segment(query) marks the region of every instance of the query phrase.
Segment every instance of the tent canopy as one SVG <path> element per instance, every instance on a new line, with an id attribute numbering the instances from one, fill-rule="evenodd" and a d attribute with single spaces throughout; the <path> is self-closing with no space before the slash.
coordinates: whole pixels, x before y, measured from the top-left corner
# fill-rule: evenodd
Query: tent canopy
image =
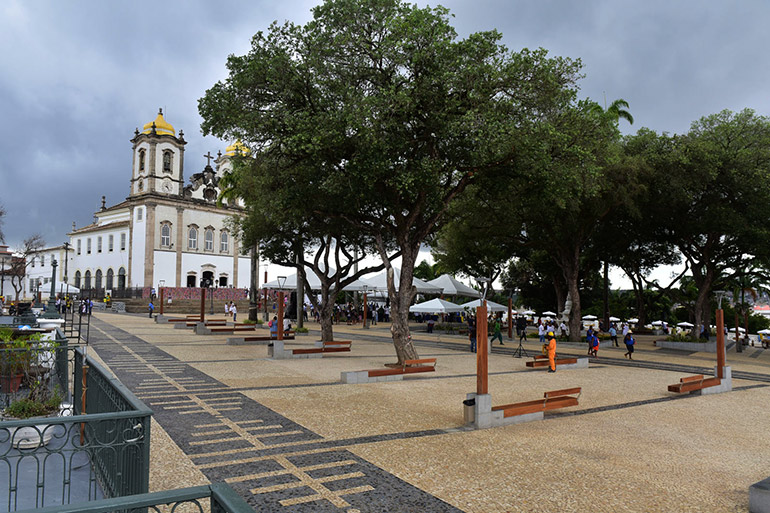
<path id="1" fill-rule="evenodd" d="M 693 327 L 694 325 L 688 322 L 681 322 L 676 325 L 679 327 L 687 327 L 685 328 Z"/>
<path id="2" fill-rule="evenodd" d="M 444 274 L 435 279 L 427 282 L 429 284 L 443 289 L 443 294 L 446 295 L 454 296 L 475 297 L 473 298 L 481 297 L 481 292 L 478 291 L 458 281 L 452 276 L 448 274 Z"/>
<path id="3" fill-rule="evenodd" d="M 507 311 L 508 307 L 488 300 L 486 301 L 487 305 L 488 311 L 495 312 L 503 312 Z M 461 308 L 474 309 L 481 306 L 481 299 L 476 300 L 462 304 Z"/>
<path id="4" fill-rule="evenodd" d="M 463 307 L 441 299 L 436 298 L 422 303 L 416 304 L 410 307 L 409 311 L 413 313 L 444 313 L 459 312 L 463 311 Z"/>
<path id="5" fill-rule="evenodd" d="M 548 316 L 555 317 L 557 314 L 554 312 L 550 311 L 546 311 L 541 314 L 544 316 Z"/>
<path id="6" fill-rule="evenodd" d="M 587 315 L 582 317 L 582 320 L 596 320 L 597 318 L 596 316 L 592 315 Z"/>
<path id="7" fill-rule="evenodd" d="M 320 279 L 312 269 L 306 267 L 307 281 L 307 286 L 312 290 L 317 291 L 321 289 L 321 283 Z M 297 272 L 292 275 L 287 277 L 282 290 L 292 290 L 297 288 Z M 364 283 L 359 280 L 356 280 L 342 289 L 346 291 L 363 291 Z M 275 289 L 279 289 L 280 285 L 277 279 L 264 284 L 261 288 Z M 336 271 L 332 268 L 330 274 L 332 274 Z"/>
<path id="8" fill-rule="evenodd" d="M 383 272 L 372 277 L 362 278 L 361 281 L 371 289 L 375 288 L 379 290 L 387 291 L 387 272 L 383 270 Z M 442 292 L 442 288 L 431 285 L 417 278 L 413 278 L 413 284 L 416 288 L 418 293 L 439 294 Z M 394 275 L 394 283 L 397 291 L 399 287 L 400 269 L 393 267 Z"/>

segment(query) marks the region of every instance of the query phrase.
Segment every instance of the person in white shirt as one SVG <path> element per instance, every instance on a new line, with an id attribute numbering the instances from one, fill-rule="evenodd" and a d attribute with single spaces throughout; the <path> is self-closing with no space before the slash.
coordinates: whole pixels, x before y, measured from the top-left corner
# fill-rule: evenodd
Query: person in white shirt
<path id="1" fill-rule="evenodd" d="M 237 310 L 237 308 L 235 304 L 231 302 L 230 307 L 230 313 L 231 313 L 233 318 L 233 322 L 236 322 Z"/>

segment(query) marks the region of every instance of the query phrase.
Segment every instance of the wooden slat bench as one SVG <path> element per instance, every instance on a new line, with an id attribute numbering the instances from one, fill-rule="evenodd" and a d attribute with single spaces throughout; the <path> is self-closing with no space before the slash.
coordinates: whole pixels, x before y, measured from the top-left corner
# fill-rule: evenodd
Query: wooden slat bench
<path id="1" fill-rule="evenodd" d="M 320 347 L 304 349 L 296 349 L 292 350 L 292 354 L 305 354 L 320 353 L 343 352 L 347 352 L 351 351 L 351 347 L 352 341 L 324 341 Z"/>
<path id="2" fill-rule="evenodd" d="M 679 383 L 668 386 L 668 391 L 678 393 L 690 392 L 721 384 L 721 380 L 716 377 L 706 377 L 703 375 L 695 375 L 681 378 Z"/>
<path id="3" fill-rule="evenodd" d="M 535 355 L 534 360 L 526 362 L 526 366 L 531 368 L 544 367 L 548 367 L 549 363 L 548 356 L 544 355 Z M 578 359 L 574 358 L 558 357 L 558 355 L 555 359 L 555 364 L 558 368 L 559 365 L 576 364 Z"/>
<path id="4" fill-rule="evenodd" d="M 400 366 L 358 371 L 346 371 L 341 373 L 341 382 L 352 384 L 399 380 L 401 380 L 407 374 L 435 371 L 436 362 L 436 358 L 427 358 L 421 359 L 407 360 Z"/>
<path id="5" fill-rule="evenodd" d="M 493 412 L 502 410 L 504 417 L 508 417 L 546 411 L 556 409 L 578 405 L 578 400 L 581 393 L 581 387 L 572 388 L 545 392 L 543 399 L 492 407 Z"/>

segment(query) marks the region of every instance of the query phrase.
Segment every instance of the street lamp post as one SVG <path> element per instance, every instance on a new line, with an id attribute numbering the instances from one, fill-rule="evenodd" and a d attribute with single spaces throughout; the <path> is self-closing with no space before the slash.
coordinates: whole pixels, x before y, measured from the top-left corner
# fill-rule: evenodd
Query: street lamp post
<path id="1" fill-rule="evenodd" d="M 210 315 L 214 315 L 214 308 L 213 299 L 214 301 L 213 294 L 213 285 L 211 281 L 212 280 L 209 280 L 210 296 Z"/>
<path id="2" fill-rule="evenodd" d="M 283 288 L 287 278 L 284 276 L 278 276 L 277 278 L 279 287 L 278 298 L 277 330 L 277 340 L 283 340 L 284 331 L 283 324 L 283 319 L 284 299 Z"/>
<path id="3" fill-rule="evenodd" d="M 724 313 L 721 306 L 722 299 L 726 292 L 724 291 L 714 291 L 718 301 L 718 307 L 716 311 L 717 347 L 717 377 L 721 379 L 724 378 L 724 370 L 726 357 L 725 352 L 724 323 Z"/>
<path id="4" fill-rule="evenodd" d="M 364 284 L 363 289 L 363 328 L 368 328 L 367 321 L 368 303 L 367 296 L 367 292 L 368 286 Z"/>
<path id="5" fill-rule="evenodd" d="M 59 312 L 56 308 L 55 289 L 55 281 L 56 269 L 58 264 L 52 256 L 52 263 L 51 261 L 52 270 L 51 287 L 50 294 L 46 311 L 42 316 L 43 318 L 50 319 L 56 319 L 60 318 Z"/>
<path id="6" fill-rule="evenodd" d="M 66 302 L 66 298 L 69 294 L 68 277 L 68 254 L 70 243 L 68 242 L 64 242 L 63 245 L 65 253 L 64 272 L 63 280 L 65 284 L 66 291 L 65 300 Z"/>
<path id="7" fill-rule="evenodd" d="M 3 253 L 0 257 L 0 296 L 4 297 L 4 292 L 5 270 L 5 264 L 7 260 L 7 254 Z"/>

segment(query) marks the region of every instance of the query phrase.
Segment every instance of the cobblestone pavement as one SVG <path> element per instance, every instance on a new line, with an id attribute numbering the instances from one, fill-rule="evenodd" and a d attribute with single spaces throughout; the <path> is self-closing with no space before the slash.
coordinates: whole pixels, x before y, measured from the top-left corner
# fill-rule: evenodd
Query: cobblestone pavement
<path id="1" fill-rule="evenodd" d="M 92 345 L 117 376 L 155 410 L 155 417 L 176 452 L 153 448 L 153 464 L 164 472 L 182 474 L 187 464 L 204 479 L 229 482 L 260 511 L 510 512 L 515 511 L 636 512 L 659 511 L 745 511 L 748 507 L 748 486 L 770 475 L 770 439 L 764 435 L 770 398 L 770 351 L 750 349 L 740 355 L 727 352 L 735 379 L 732 393 L 698 397 L 668 393 L 667 386 L 688 374 L 713 371 L 714 354 L 662 351 L 651 340 L 640 336 L 633 362 L 623 358 L 624 348 L 603 348 L 588 369 L 548 373 L 525 368 L 526 358 L 510 358 L 517 344 L 496 345 L 488 362 L 493 405 L 542 398 L 543 391 L 581 386 L 580 406 L 549 413 L 543 421 L 478 431 L 463 427 L 461 400 L 475 389 L 475 358 L 463 337 L 413 332 L 420 356 L 438 358 L 436 372 L 407 378 L 402 382 L 340 385 L 339 372 L 379 367 L 395 359 L 387 324 L 363 331 L 359 326 L 335 326 L 336 338 L 353 340 L 353 350 L 314 360 L 269 360 L 264 346 L 228 346 L 225 336 L 199 336 L 136 316 L 99 314 L 92 331 Z M 563 344 L 557 349 L 564 354 L 582 354 L 582 347 Z M 311 347 L 313 336 L 286 343 L 295 347 Z M 534 340 L 523 345 L 530 355 L 539 351 Z M 168 486 L 185 486 L 187 482 L 171 482 Z"/>
<path id="2" fill-rule="evenodd" d="M 312 512 L 343 511 L 349 513 L 375 511 L 421 511 L 454 512 L 459 510 L 412 486 L 353 454 L 335 447 L 375 440 L 340 441 L 329 444 L 320 436 L 221 383 L 129 333 L 99 320 L 94 320 L 91 344 L 120 380 L 153 410 L 155 419 L 193 462 L 212 482 L 227 481 L 258 511 Z"/>

